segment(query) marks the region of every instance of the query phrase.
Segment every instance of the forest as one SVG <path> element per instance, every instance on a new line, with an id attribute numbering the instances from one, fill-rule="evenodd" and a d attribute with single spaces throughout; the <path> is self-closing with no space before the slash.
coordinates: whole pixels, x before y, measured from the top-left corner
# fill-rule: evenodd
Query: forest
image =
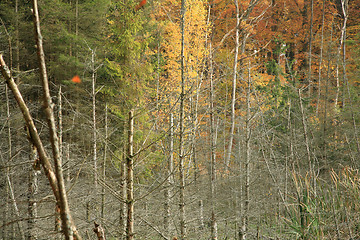
<path id="1" fill-rule="evenodd" d="M 65 239 L 70 240 L 92 239 L 201 240 L 209 239 L 260 240 L 360 239 L 360 0 L 0 0 L 0 239 L 9 240 Z"/>

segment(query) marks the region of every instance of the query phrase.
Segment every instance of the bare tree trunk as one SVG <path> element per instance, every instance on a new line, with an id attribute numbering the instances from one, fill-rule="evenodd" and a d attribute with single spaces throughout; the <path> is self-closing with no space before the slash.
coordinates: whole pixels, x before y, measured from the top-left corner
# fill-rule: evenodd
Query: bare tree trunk
<path id="1" fill-rule="evenodd" d="M 78 35 L 79 29 L 79 0 L 76 0 L 75 3 L 75 34 L 76 38 L 77 38 L 79 34 Z M 75 57 L 78 58 L 78 49 L 76 41 L 75 42 Z"/>
<path id="2" fill-rule="evenodd" d="M 343 38 L 343 54 L 342 52 L 343 57 L 342 62 L 343 60 L 343 72 L 344 86 L 346 86 L 347 92 L 350 108 L 351 115 L 353 128 L 354 132 L 354 137 L 355 143 L 357 148 L 358 156 L 360 155 L 360 145 L 358 137 L 358 133 L 355 115 L 354 112 L 352 100 L 347 77 L 346 70 L 346 24 L 348 17 L 348 0 L 341 0 L 342 10 L 344 18 L 344 25 L 342 30 L 343 32 L 342 36 Z M 343 106 L 345 103 L 345 98 L 343 101 Z"/>
<path id="3" fill-rule="evenodd" d="M 240 141 L 238 141 L 238 149 L 239 155 L 238 168 L 239 170 L 237 178 L 238 184 L 237 182 L 238 189 L 236 194 L 235 197 L 236 215 L 235 228 L 236 233 L 235 234 L 235 240 L 239 240 L 243 238 L 243 232 L 246 232 L 242 230 L 243 224 L 244 203 L 243 200 L 244 181 L 243 177 L 244 167 L 243 161 L 241 159 L 242 147 L 243 143 Z M 238 136 L 239 134 L 239 140 L 242 135 L 242 133 L 239 125 L 237 128 Z"/>
<path id="4" fill-rule="evenodd" d="M 251 108 L 250 104 L 251 84 L 250 65 L 250 61 L 249 60 L 248 75 L 247 87 L 246 94 L 246 110 L 245 131 L 246 131 L 245 140 L 246 149 L 245 156 L 245 184 L 244 189 L 245 193 L 244 206 L 243 225 L 242 230 L 243 232 L 242 239 L 246 239 L 247 237 L 248 228 L 249 222 L 249 214 L 250 206 L 249 208 L 250 198 L 250 166 L 251 150 L 250 146 L 251 134 L 251 127 L 250 123 L 251 119 Z"/>
<path id="5" fill-rule="evenodd" d="M 313 16 L 314 12 L 313 10 L 314 0 L 311 0 L 311 12 L 310 25 L 309 42 L 309 56 L 308 73 L 309 93 L 309 97 L 311 97 L 312 93 L 313 84 L 312 79 L 312 47 L 313 29 Z"/>
<path id="6" fill-rule="evenodd" d="M 58 126 L 59 144 L 59 157 L 62 163 L 62 160 L 62 117 L 62 100 L 61 85 L 59 86 L 58 99 Z M 61 231 L 61 220 L 60 207 L 58 203 L 56 203 L 55 210 L 55 231 L 58 233 L 62 232 Z M 55 237 L 58 239 L 60 239 L 59 235 Z"/>
<path id="7" fill-rule="evenodd" d="M 104 151 L 104 156 L 102 170 L 102 178 L 103 182 L 105 182 L 106 176 L 106 168 L 107 150 L 108 132 L 108 107 L 106 102 L 105 104 L 105 132 Z M 106 187 L 102 186 L 101 201 L 101 216 L 102 220 L 104 218 L 105 206 L 105 188 Z"/>
<path id="8" fill-rule="evenodd" d="M 327 0 L 323 0 L 322 18 L 321 31 L 321 36 L 320 55 L 319 65 L 318 76 L 318 91 L 316 109 L 316 113 L 318 117 L 319 112 L 319 108 L 321 95 L 321 90 L 322 84 L 321 86 L 322 79 L 321 75 L 322 71 L 323 53 L 324 32 L 325 13 L 325 1 Z"/>
<path id="9" fill-rule="evenodd" d="M 58 99 L 58 126 L 59 144 L 59 157 L 62 162 L 63 150 L 63 136 L 62 119 L 62 92 L 61 85 L 59 86 Z"/>
<path id="10" fill-rule="evenodd" d="M 15 33 L 16 41 L 15 45 L 16 49 L 16 58 L 15 56 L 16 64 L 16 71 L 20 72 L 20 48 L 19 31 L 19 11 L 18 13 L 19 5 L 19 0 L 15 0 L 15 4 L 16 22 L 16 28 Z M 17 82 L 21 81 L 20 80 L 19 73 L 17 77 Z"/>
<path id="11" fill-rule="evenodd" d="M 70 14 L 68 17 L 68 32 L 71 32 L 72 34 L 72 17 Z M 69 44 L 69 56 L 72 57 L 73 55 L 73 42 L 75 41 L 71 40 Z M 70 8 L 72 11 L 73 4 L 72 0 L 68 0 L 70 1 L 68 3 Z"/>
<path id="12" fill-rule="evenodd" d="M 341 33 L 339 45 L 337 53 L 336 73 L 336 89 L 335 104 L 334 102 L 335 108 L 336 108 L 338 104 L 338 101 L 340 89 L 339 71 L 340 57 L 341 53 L 341 49 L 345 43 L 346 29 L 348 16 L 347 15 L 347 8 L 348 0 L 341 0 L 342 9 L 343 13 L 344 20 L 343 21 L 343 25 L 341 29 Z"/>
<path id="13" fill-rule="evenodd" d="M 12 155 L 12 140 L 11 135 L 10 106 L 8 90 L 8 86 L 6 85 L 5 84 L 6 105 L 7 113 L 7 117 L 8 121 L 7 122 L 8 136 L 7 141 L 8 139 L 8 147 L 9 149 L 8 154 L 8 158 L 11 159 Z M 9 199 L 10 193 L 10 189 L 7 183 L 6 185 L 5 183 L 6 187 L 5 209 L 3 216 L 4 216 L 2 233 L 4 238 L 8 237 L 6 224 L 8 219 L 10 215 Z M 12 42 L 10 34 L 9 34 L 5 25 L 2 19 L 0 17 L 0 20 L 8 37 L 9 51 L 9 57 L 10 69 L 12 69 L 13 56 L 12 46 Z M 6 174 L 5 178 L 10 175 L 10 168 L 6 166 L 5 174 Z M 16 0 L 15 5 L 16 18 L 18 18 L 17 9 L 18 11 L 18 0 Z M 12 229 L 9 231 L 13 234 L 15 234 L 14 227 L 15 226 L 11 225 Z M 9 71 L 9 77 L 11 77 L 12 72 Z M 18 31 L 18 29 L 16 26 L 16 31 Z M 5 179 L 5 182 L 7 182 L 7 179 Z M 2 57 L 1 54 L 0 57 Z"/>
<path id="14" fill-rule="evenodd" d="M 12 155 L 12 141 L 11 132 L 10 109 L 9 94 L 8 87 L 6 84 L 5 86 L 6 104 L 7 116 L 6 116 L 8 120 L 7 123 L 8 139 L 7 137 L 8 143 L 8 158 L 11 159 Z M 8 184 L 4 184 L 6 185 L 5 205 L 5 210 L 3 213 L 3 227 L 2 231 L 3 235 L 3 239 L 6 239 L 8 236 L 7 228 L 6 224 L 9 216 L 9 208 L 10 210 L 9 203 L 9 189 Z M 10 167 L 6 166 L 5 173 L 7 177 L 10 173 Z"/>
<path id="15" fill-rule="evenodd" d="M 233 141 L 234 137 L 235 125 L 235 107 L 236 97 L 237 75 L 237 70 L 238 60 L 240 35 L 240 29 L 239 31 L 240 23 L 240 13 L 238 0 L 234 0 L 236 13 L 236 26 L 235 49 L 234 57 L 233 72 L 232 91 L 231 106 L 231 126 L 229 139 L 227 153 L 225 161 L 225 172 L 229 171 L 228 170 L 232 152 Z"/>
<path id="16" fill-rule="evenodd" d="M 127 180 L 127 151 L 127 143 L 123 144 L 123 153 L 121 165 L 120 186 L 120 191 L 122 199 L 127 199 L 127 188 L 126 184 Z M 127 227 L 126 223 L 127 215 L 126 217 L 127 211 L 127 205 L 125 201 L 121 201 L 120 204 L 119 217 L 119 221 L 120 239 L 126 239 L 127 234 Z M 126 124 L 127 124 L 124 120 L 123 125 L 124 132 L 127 127 Z"/>
<path id="17" fill-rule="evenodd" d="M 13 205 L 15 214 L 18 220 L 19 218 L 20 220 L 20 212 L 18 208 L 14 193 L 11 180 L 10 181 L 10 176 L 9 174 L 5 177 L 7 178 L 7 182 L 9 190 L 11 201 Z M 21 223 L 20 221 L 17 221 L 17 224 L 19 232 L 21 239 L 25 240 L 25 236 L 22 228 Z"/>
<path id="18" fill-rule="evenodd" d="M 95 226 L 93 230 L 96 235 L 97 235 L 97 239 L 100 240 L 106 240 L 105 235 L 104 229 L 100 226 L 102 225 L 100 225 L 95 222 L 94 223 Z"/>
<path id="19" fill-rule="evenodd" d="M 95 74 L 96 74 L 95 63 L 95 51 L 89 48 L 91 51 L 91 64 L 92 84 L 92 117 L 93 137 L 93 154 L 94 174 L 95 194 L 96 196 L 97 192 L 98 181 L 97 162 L 97 143 L 96 114 L 96 91 L 95 87 L 96 83 L 96 79 Z"/>
<path id="20" fill-rule="evenodd" d="M 6 65 L 1 54 L 0 55 L 0 68 L 1 72 L 5 79 L 7 84 L 13 93 L 16 100 L 21 111 L 22 111 L 23 117 L 26 123 L 29 130 L 32 143 L 36 146 L 41 164 L 43 167 L 44 172 L 48 179 L 54 195 L 57 201 L 60 201 L 60 196 L 58 185 L 58 181 L 54 172 L 53 171 L 48 157 L 38 133 L 33 120 L 28 109 L 16 84 L 14 80 L 11 76 L 10 71 Z M 74 231 L 74 235 L 76 236 L 77 240 L 81 240 L 81 237 L 78 233 L 74 224 L 72 223 L 72 227 Z"/>
<path id="21" fill-rule="evenodd" d="M 134 122 L 134 118 L 133 111 L 132 109 L 129 113 L 128 132 L 128 138 L 127 159 L 127 212 L 126 239 L 129 240 L 133 240 L 134 238 L 134 231 L 133 227 L 134 223 L 134 206 L 133 185 L 133 140 Z"/>
<path id="22" fill-rule="evenodd" d="M 301 90 L 302 89 L 298 89 L 298 94 L 300 107 L 302 119 L 303 132 L 305 143 L 307 156 L 307 160 L 309 168 L 309 171 L 312 175 L 313 173 L 311 158 L 310 145 L 309 140 L 307 128 L 307 124 L 306 121 L 304 108 L 302 103 Z"/>
<path id="23" fill-rule="evenodd" d="M 6 182 L 7 182 L 6 186 L 7 192 L 6 199 L 7 200 L 9 195 L 14 208 L 15 215 L 16 215 L 19 220 L 20 216 L 20 215 L 19 211 L 14 194 L 10 177 L 10 169 L 8 166 L 6 169 Z M 10 106 L 7 86 L 5 87 L 6 95 L 7 115 L 8 121 L 7 125 L 8 131 L 8 136 L 9 154 L 9 159 L 13 158 L 12 157 L 12 140 L 11 136 L 10 113 Z M 25 238 L 23 230 L 20 221 L 18 221 L 17 224 L 21 239 L 25 240 Z M 8 213 L 10 209 L 9 210 L 8 202 L 6 201 L 6 206 Z M 4 226 L 6 225 L 5 223 Z"/>
<path id="24" fill-rule="evenodd" d="M 211 194 L 210 198 L 211 204 L 211 239 L 213 240 L 217 240 L 218 236 L 217 229 L 217 224 L 215 210 L 216 183 L 216 138 L 214 118 L 214 89 L 213 78 L 212 51 L 211 44 L 210 42 L 210 47 L 209 62 L 210 68 L 209 72 L 210 78 L 210 141 L 211 165 L 210 178 Z"/>
<path id="25" fill-rule="evenodd" d="M 65 187 L 62 169 L 62 165 L 60 155 L 59 147 L 59 143 L 56 130 L 56 125 L 53 110 L 53 106 L 50 94 L 48 81 L 45 62 L 45 57 L 43 49 L 42 38 L 40 27 L 40 21 L 39 17 L 37 0 L 33 0 L 33 16 L 35 32 L 35 38 L 37 46 L 37 52 L 39 64 L 41 78 L 43 87 L 44 97 L 43 104 L 45 113 L 48 123 L 50 134 L 50 141 L 52 148 L 54 161 L 55 171 L 56 176 L 58 185 L 61 215 L 62 222 L 64 234 L 66 239 L 72 240 L 75 232 L 76 235 L 76 230 L 75 226 L 72 222 Z M 80 238 L 77 236 L 78 240 Z"/>
<path id="26" fill-rule="evenodd" d="M 37 192 L 38 186 L 37 180 L 37 176 L 39 173 L 40 167 L 37 162 L 37 154 L 36 147 L 30 143 L 31 147 L 30 156 L 29 155 L 30 159 L 34 163 L 33 167 L 29 170 L 28 194 L 28 217 L 29 215 L 28 223 L 28 228 L 27 239 L 29 240 L 33 240 L 37 239 L 35 228 L 36 219 L 37 215 L 37 205 L 35 197 L 35 193 Z"/>
<path id="27" fill-rule="evenodd" d="M 185 186 L 184 163 L 185 158 L 184 143 L 184 112 L 185 90 L 185 31 L 185 13 L 186 11 L 185 0 L 181 0 L 181 21 L 180 25 L 181 31 L 181 90 L 180 97 L 179 122 L 180 126 L 179 133 L 179 200 L 180 222 L 180 239 L 183 240 L 186 238 L 186 232 L 185 209 Z"/>
<path id="28" fill-rule="evenodd" d="M 292 166 L 292 170 L 294 171 L 295 165 L 294 155 L 293 148 L 292 126 L 291 121 L 291 113 L 292 103 L 290 98 L 288 101 L 288 106 L 287 123 L 288 137 L 287 135 L 288 147 L 288 153 L 287 151 L 288 157 L 286 161 L 287 165 L 286 164 L 287 168 L 285 174 L 285 184 L 284 199 L 285 203 L 287 202 L 288 186 L 288 171 L 287 173 L 289 162 Z M 297 166 L 298 168 L 298 163 Z"/>
<path id="29" fill-rule="evenodd" d="M 323 154 L 323 160 L 325 164 L 326 168 L 327 166 L 327 125 L 328 97 L 329 80 L 330 78 L 331 70 L 330 65 L 331 67 L 331 45 L 333 34 L 333 25 L 331 29 L 330 39 L 328 47 L 328 58 L 327 75 L 325 85 L 324 104 L 324 108 L 323 127 L 323 150 L 322 148 Z"/>
<path id="30" fill-rule="evenodd" d="M 199 200 L 199 221 L 200 227 L 198 228 L 203 229 L 205 228 L 204 215 L 204 209 L 203 200 Z"/>
<path id="31" fill-rule="evenodd" d="M 67 143 L 66 154 L 67 165 L 66 170 L 66 183 L 69 188 L 70 186 L 69 187 L 71 179 L 71 174 L 70 156 L 70 143 Z"/>
<path id="32" fill-rule="evenodd" d="M 170 143 L 169 150 L 168 167 L 167 172 L 168 176 L 165 194 L 164 212 L 164 227 L 165 237 L 166 235 L 169 240 L 171 236 L 170 224 L 171 212 L 171 203 L 172 187 L 174 183 L 173 173 L 174 151 L 174 122 L 173 115 L 174 114 L 170 113 L 170 124 L 169 141 Z"/>
<path id="33" fill-rule="evenodd" d="M 55 239 L 60 240 L 61 238 L 62 237 L 58 235 L 61 233 L 62 229 L 61 228 L 62 223 L 61 225 L 61 212 L 60 207 L 58 203 L 56 203 L 55 206 L 55 222 L 54 220 L 55 228 L 55 232 L 57 233 L 57 237 L 56 235 Z"/>
<path id="34" fill-rule="evenodd" d="M 190 118 L 192 123 L 191 136 L 191 154 L 190 156 L 189 163 L 193 164 L 194 178 L 194 184 L 196 185 L 198 180 L 198 176 L 197 159 L 196 142 L 197 122 L 197 107 L 199 92 L 197 88 L 196 95 L 196 100 L 194 100 L 191 96 L 190 99 L 190 104 L 191 108 L 190 113 Z"/>
<path id="35" fill-rule="evenodd" d="M 121 235 L 120 239 L 125 239 L 126 237 L 126 204 L 122 201 L 120 202 L 119 227 Z M 124 161 L 121 164 L 121 170 L 120 183 L 120 187 L 121 195 L 123 199 L 126 199 L 127 190 L 126 183 L 126 162 L 124 157 Z"/>

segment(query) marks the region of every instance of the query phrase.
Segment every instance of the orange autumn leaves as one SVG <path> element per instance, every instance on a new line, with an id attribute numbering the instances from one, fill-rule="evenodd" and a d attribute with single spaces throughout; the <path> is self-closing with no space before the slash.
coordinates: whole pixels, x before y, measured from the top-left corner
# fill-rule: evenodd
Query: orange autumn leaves
<path id="1" fill-rule="evenodd" d="M 146 4 L 147 0 L 143 0 L 136 6 L 135 11 L 138 11 L 140 9 Z"/>
<path id="2" fill-rule="evenodd" d="M 79 76 L 77 75 L 76 75 L 70 80 L 74 83 L 81 83 L 81 80 Z"/>

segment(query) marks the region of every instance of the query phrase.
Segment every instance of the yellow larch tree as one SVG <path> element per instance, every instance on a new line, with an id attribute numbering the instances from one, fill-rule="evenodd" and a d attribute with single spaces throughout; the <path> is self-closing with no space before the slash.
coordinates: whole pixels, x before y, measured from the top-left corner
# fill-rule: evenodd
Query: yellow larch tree
<path id="1" fill-rule="evenodd" d="M 176 0 L 165 0 L 159 4 L 159 8 L 158 17 L 163 20 L 163 40 L 161 46 L 161 52 L 164 62 L 162 78 L 160 83 L 162 91 L 164 95 L 179 93 L 180 89 L 180 64 L 181 42 L 180 19 L 180 1 Z M 185 38 L 184 36 L 185 45 L 184 54 L 185 58 L 186 90 L 192 86 L 200 79 L 204 58 L 206 54 L 206 48 L 205 44 L 210 28 L 206 18 L 207 18 L 206 0 L 190 0 L 186 1 L 185 23 Z"/>

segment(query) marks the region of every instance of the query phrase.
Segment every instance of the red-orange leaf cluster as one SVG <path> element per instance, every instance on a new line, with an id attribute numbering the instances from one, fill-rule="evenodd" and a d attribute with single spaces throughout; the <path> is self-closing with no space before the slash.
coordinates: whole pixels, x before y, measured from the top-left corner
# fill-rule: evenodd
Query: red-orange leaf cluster
<path id="1" fill-rule="evenodd" d="M 75 75 L 72 79 L 71 81 L 75 83 L 81 83 L 81 80 L 79 76 L 77 75 Z"/>
<path id="2" fill-rule="evenodd" d="M 143 0 L 136 6 L 135 10 L 138 11 L 140 9 L 146 4 L 147 0 Z"/>

